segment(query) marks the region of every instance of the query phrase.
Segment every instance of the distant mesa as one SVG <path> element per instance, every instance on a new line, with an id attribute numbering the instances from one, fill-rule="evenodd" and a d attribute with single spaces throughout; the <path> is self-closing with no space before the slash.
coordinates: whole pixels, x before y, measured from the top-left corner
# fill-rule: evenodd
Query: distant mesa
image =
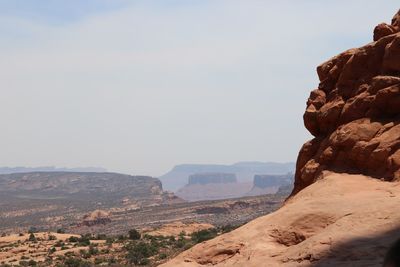
<path id="1" fill-rule="evenodd" d="M 246 196 L 255 196 L 267 194 L 274 194 L 283 186 L 292 186 L 294 178 L 293 174 L 276 175 L 272 174 L 256 175 L 254 177 L 253 182 L 238 182 L 235 174 L 223 173 L 200 173 L 188 176 L 188 184 L 183 187 L 176 192 L 176 195 L 181 198 L 188 201 L 213 200 L 221 199 L 238 198 Z"/>
<path id="2" fill-rule="evenodd" d="M 218 184 L 231 183 L 235 183 L 237 182 L 237 178 L 235 174 L 231 173 L 198 173 L 196 174 L 190 175 L 189 178 L 188 184 L 190 185 L 199 184 L 203 185 L 208 184 Z"/>
<path id="3" fill-rule="evenodd" d="M 291 162 L 287 163 L 263 162 L 239 162 L 231 165 L 200 164 L 184 164 L 175 166 L 173 169 L 164 175 L 159 177 L 162 182 L 164 189 L 175 192 L 188 184 L 188 177 L 195 174 L 202 173 L 224 173 L 235 174 L 238 183 L 252 183 L 254 175 L 259 174 L 284 174 L 295 171 L 295 163 Z"/>
<path id="4" fill-rule="evenodd" d="M 285 175 L 255 175 L 254 178 L 253 187 L 250 192 L 249 191 L 246 195 L 250 196 L 254 196 L 266 194 L 273 194 L 278 192 L 281 188 L 285 187 L 284 191 L 287 191 L 287 187 L 293 188 L 294 176 L 294 174 L 290 173 L 289 173 Z"/>
<path id="5" fill-rule="evenodd" d="M 294 179 L 294 175 L 292 174 L 287 174 L 285 175 L 255 175 L 254 178 L 254 186 L 257 187 L 261 188 L 274 187 L 278 187 L 289 184 L 292 184 Z"/>

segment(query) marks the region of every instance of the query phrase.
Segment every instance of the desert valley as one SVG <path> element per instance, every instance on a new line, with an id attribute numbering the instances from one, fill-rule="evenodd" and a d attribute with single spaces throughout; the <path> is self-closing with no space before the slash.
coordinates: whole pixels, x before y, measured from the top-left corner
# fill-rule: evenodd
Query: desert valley
<path id="1" fill-rule="evenodd" d="M 346 266 L 397 267 L 395 246 L 393 259 L 387 256 L 393 244 L 400 239 L 400 65 L 400 9 L 389 23 L 380 23 L 371 32 L 372 42 L 340 53 L 317 67 L 319 83 L 309 96 L 303 118 L 304 126 L 313 137 L 300 148 L 296 162 L 280 162 L 241 161 L 231 164 L 179 164 L 160 176 L 126 174 L 97 167 L 79 168 L 35 167 L 0 167 L 0 267 L 23 266 L 54 267 L 125 266 L 200 267 L 212 266 L 229 267 L 259 267 L 264 266 L 305 267 Z M 279 147 L 284 147 L 287 141 L 282 141 Z"/>

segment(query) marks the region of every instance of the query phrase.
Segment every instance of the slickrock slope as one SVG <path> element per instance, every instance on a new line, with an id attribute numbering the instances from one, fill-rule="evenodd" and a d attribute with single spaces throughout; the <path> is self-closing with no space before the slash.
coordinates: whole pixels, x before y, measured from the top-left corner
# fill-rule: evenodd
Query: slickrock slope
<path id="1" fill-rule="evenodd" d="M 277 211 L 268 215 L 257 219 L 234 231 L 207 242 L 198 245 L 162 266 L 169 267 L 209 266 L 213 265 L 222 266 L 321 266 L 374 266 L 380 266 L 389 245 L 400 237 L 400 214 L 398 210 L 400 203 L 400 184 L 386 182 L 360 175 L 355 175 L 327 173 L 324 178 L 306 188 L 290 199 L 286 205 Z"/>
<path id="2" fill-rule="evenodd" d="M 400 202 L 400 22 L 400 10 L 395 16 L 391 25 L 379 24 L 374 31 L 374 42 L 360 48 L 348 50 L 324 63 L 317 69 L 320 80 L 319 87 L 311 93 L 304 116 L 305 127 L 316 137 L 304 145 L 299 154 L 296 170 L 295 187 L 291 197 L 283 207 L 275 212 L 255 220 L 234 231 L 194 247 L 162 266 L 166 267 L 213 266 L 359 266 L 382 266 L 383 258 L 390 245 L 400 237 L 400 215 L 398 211 Z"/>
<path id="3" fill-rule="evenodd" d="M 320 65 L 317 69 L 320 81 L 318 89 L 312 91 L 307 103 L 307 107 L 304 117 L 305 127 L 316 137 L 304 145 L 301 150 L 297 161 L 295 186 L 293 194 L 313 183 L 318 177 L 322 170 L 328 170 L 343 172 L 359 173 L 388 180 L 400 180 L 400 32 L 400 11 L 394 17 L 391 25 L 381 24 L 376 27 L 374 33 L 374 42 L 360 48 L 348 50 Z"/>

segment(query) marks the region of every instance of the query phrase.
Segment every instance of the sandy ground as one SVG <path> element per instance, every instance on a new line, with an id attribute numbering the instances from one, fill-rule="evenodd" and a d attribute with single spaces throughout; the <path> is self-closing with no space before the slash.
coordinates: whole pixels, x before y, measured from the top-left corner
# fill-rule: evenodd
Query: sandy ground
<path id="1" fill-rule="evenodd" d="M 22 235 L 15 234 L 2 237 L 0 237 L 0 262 L 10 263 L 14 263 L 20 261 L 23 256 L 33 259 L 37 261 L 43 261 L 48 254 L 48 250 L 58 241 L 65 241 L 72 236 L 79 237 L 81 236 L 79 235 L 64 234 L 54 233 L 41 232 L 34 234 L 37 239 L 44 240 L 39 242 L 35 243 L 27 241 L 29 238 L 29 234 L 26 233 Z M 70 250 L 64 250 L 62 251 L 58 251 L 53 254 L 57 255 L 63 255 Z M 50 235 L 56 237 L 56 240 L 49 240 Z"/>
<path id="2" fill-rule="evenodd" d="M 199 244 L 162 266 L 167 267 L 220 266 L 320 266 L 381 266 L 385 254 L 389 246 L 400 237 L 400 183 L 390 183 L 359 175 L 324 173 L 323 178 L 305 189 L 292 198 L 279 210 L 266 216 L 257 219 L 229 233 L 203 243 Z"/>

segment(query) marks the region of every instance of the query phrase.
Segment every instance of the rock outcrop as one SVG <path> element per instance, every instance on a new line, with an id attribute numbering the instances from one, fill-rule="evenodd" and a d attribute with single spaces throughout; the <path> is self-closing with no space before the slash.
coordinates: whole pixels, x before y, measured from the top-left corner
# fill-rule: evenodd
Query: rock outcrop
<path id="1" fill-rule="evenodd" d="M 86 215 L 85 215 L 81 224 L 89 227 L 101 224 L 106 224 L 110 222 L 111 222 L 110 213 L 107 212 L 102 210 L 96 210 Z"/>
<path id="2" fill-rule="evenodd" d="M 334 266 L 375 267 L 382 266 L 384 256 L 391 244 L 400 237 L 400 215 L 397 210 L 400 203 L 400 183 L 393 183 L 385 182 L 360 175 L 324 173 L 324 178 L 306 188 L 294 196 L 278 211 L 256 219 L 245 225 L 229 233 L 199 244 L 177 256 L 176 258 L 161 266 L 166 267 L 197 267 L 210 266 L 229 267 L 236 266 L 257 267 L 261 266 L 276 267 L 302 267 L 310 266 L 319 267 Z"/>
<path id="3" fill-rule="evenodd" d="M 359 48 L 348 50 L 336 56 L 319 66 L 317 70 L 320 81 L 318 88 L 311 92 L 304 117 L 305 126 L 315 138 L 303 145 L 297 160 L 295 185 L 293 195 L 317 180 L 323 170 L 330 170 L 338 172 L 359 173 L 391 181 L 400 179 L 400 10 L 393 19 L 391 25 L 381 24 L 374 29 L 374 42 Z"/>

